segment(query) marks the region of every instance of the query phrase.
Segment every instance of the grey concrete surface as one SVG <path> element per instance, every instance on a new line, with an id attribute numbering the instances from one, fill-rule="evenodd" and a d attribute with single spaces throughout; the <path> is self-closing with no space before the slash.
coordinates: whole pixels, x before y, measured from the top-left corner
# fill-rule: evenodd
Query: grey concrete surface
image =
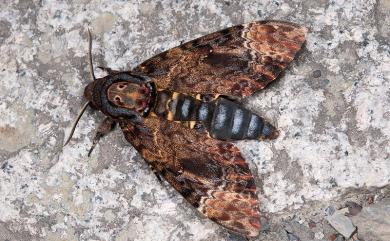
<path id="1" fill-rule="evenodd" d="M 294 22 L 309 28 L 307 44 L 299 57 L 282 78 L 246 101 L 247 107 L 268 118 L 281 130 L 281 138 L 272 142 L 243 141 L 237 142 L 257 179 L 262 214 L 268 227 L 256 240 L 287 240 L 293 237 L 310 238 L 314 240 L 333 240 L 341 237 L 325 222 L 323 209 L 329 205 L 341 209 L 346 200 L 354 200 L 365 206 L 389 196 L 390 166 L 390 0 L 329 1 L 293 0 L 229 1 L 216 0 L 186 1 L 171 0 L 113 1 L 82 0 L 77 1 L 13 0 L 0 3 L 0 240 L 244 240 L 206 219 L 202 219 L 167 183 L 161 185 L 135 150 L 125 142 L 119 129 L 103 139 L 89 159 L 87 153 L 96 128 L 103 116 L 90 110 L 82 118 L 70 144 L 62 149 L 65 137 L 69 133 L 72 121 L 84 101 L 83 89 L 89 81 L 87 63 L 87 27 L 91 28 L 95 36 L 93 53 L 95 64 L 125 70 L 162 51 L 199 36 L 237 24 L 264 19 L 277 19 Z M 293 222 L 300 224 L 289 229 Z M 98 77 L 104 74 L 96 70 Z"/>

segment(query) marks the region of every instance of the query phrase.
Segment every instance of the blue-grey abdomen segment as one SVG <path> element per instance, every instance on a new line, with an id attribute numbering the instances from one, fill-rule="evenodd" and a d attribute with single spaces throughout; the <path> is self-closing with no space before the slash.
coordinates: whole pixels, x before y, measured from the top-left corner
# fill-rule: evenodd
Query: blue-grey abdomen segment
<path id="1" fill-rule="evenodd" d="M 264 124 L 262 118 L 254 114 L 252 114 L 249 121 L 247 130 L 246 135 L 248 139 L 255 139 L 259 137 L 261 135 Z"/>
<path id="2" fill-rule="evenodd" d="M 196 113 L 196 120 L 204 122 L 206 122 L 206 123 L 210 121 L 212 116 L 213 116 L 214 106 L 213 104 L 206 102 L 201 102 L 199 105 L 199 106 Z"/>
<path id="3" fill-rule="evenodd" d="M 219 98 L 215 103 L 214 111 L 209 128 L 210 135 L 214 138 L 224 140 L 231 140 L 254 139 L 262 139 L 273 138 L 276 132 L 277 132 L 273 126 L 263 120 L 262 118 L 234 102 L 231 101 L 224 98 Z"/>
<path id="4" fill-rule="evenodd" d="M 231 139 L 238 140 L 243 139 L 247 139 L 248 126 L 248 122 L 253 114 L 250 111 L 240 107 L 236 107 L 235 111 L 233 114 L 233 120 L 231 130 Z"/>
<path id="5" fill-rule="evenodd" d="M 212 119 L 210 125 L 210 132 L 211 136 L 215 138 L 224 140 L 231 139 L 232 134 L 232 130 L 231 129 L 234 118 L 233 116 L 236 111 L 237 107 L 234 103 L 225 99 L 221 98 L 217 100 L 214 111 Z"/>
<path id="6" fill-rule="evenodd" d="M 174 110 L 175 115 L 174 119 L 178 120 L 185 121 L 193 120 L 196 113 L 197 108 L 197 104 L 195 99 L 191 97 L 187 96 L 180 96 L 180 97 L 176 99 L 177 103 L 175 111 Z"/>

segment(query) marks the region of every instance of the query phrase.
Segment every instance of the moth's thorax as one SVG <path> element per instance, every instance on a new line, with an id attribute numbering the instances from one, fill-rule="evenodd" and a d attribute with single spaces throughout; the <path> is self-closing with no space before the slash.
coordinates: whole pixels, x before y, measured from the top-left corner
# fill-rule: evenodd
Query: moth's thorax
<path id="1" fill-rule="evenodd" d="M 152 101 L 152 97 L 153 91 L 147 83 L 141 84 L 128 82 L 122 81 L 124 82 L 118 82 L 114 83 L 108 88 L 107 93 L 107 97 L 110 102 L 115 105 L 124 108 L 136 111 L 143 114 L 145 110 L 149 109 Z"/>
<path id="2" fill-rule="evenodd" d="M 142 117 L 148 116 L 149 112 L 154 105 L 156 91 L 154 83 L 150 81 L 147 77 L 134 74 L 124 71 L 122 72 L 111 73 L 103 78 L 99 78 L 88 84 L 85 89 L 84 94 L 90 105 L 94 109 L 102 111 L 106 115 L 111 117 L 114 119 L 127 119 L 135 121 L 141 121 Z"/>

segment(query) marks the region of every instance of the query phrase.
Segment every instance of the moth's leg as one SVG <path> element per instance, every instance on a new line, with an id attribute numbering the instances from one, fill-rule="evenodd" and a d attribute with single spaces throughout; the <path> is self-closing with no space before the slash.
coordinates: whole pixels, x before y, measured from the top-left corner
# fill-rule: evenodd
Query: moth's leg
<path id="1" fill-rule="evenodd" d="M 242 98 L 235 96 L 221 95 L 220 97 L 224 98 L 236 103 L 240 103 L 242 102 Z"/>
<path id="2" fill-rule="evenodd" d="M 160 173 L 156 170 L 157 169 L 152 166 L 154 165 L 149 164 L 149 166 L 153 172 L 156 176 L 158 180 L 160 183 L 161 185 L 162 181 Z"/>
<path id="3" fill-rule="evenodd" d="M 235 96 L 228 95 L 210 94 L 202 94 L 204 95 L 200 95 L 200 100 L 204 102 L 210 102 L 215 101 L 219 98 L 224 98 L 229 100 L 233 102 L 240 103 L 242 100 L 242 98 Z"/>
<path id="4" fill-rule="evenodd" d="M 160 183 L 161 185 L 162 183 L 162 181 L 160 172 L 158 171 L 157 170 L 151 163 L 148 163 L 150 168 L 153 172 L 155 176 L 156 174 L 157 179 Z"/>
<path id="5" fill-rule="evenodd" d="M 184 122 L 186 126 L 200 133 L 200 134 L 207 135 L 209 134 L 208 130 L 206 126 L 207 123 L 205 123 L 201 121 L 187 121 L 189 122 Z"/>
<path id="6" fill-rule="evenodd" d="M 88 155 L 89 157 L 98 142 L 102 137 L 110 132 L 115 128 L 116 122 L 115 120 L 110 117 L 106 117 L 103 121 L 99 126 L 97 130 L 97 132 L 93 140 L 92 146 L 91 147 L 88 153 Z"/>
<path id="7" fill-rule="evenodd" d="M 105 72 L 109 74 L 114 74 L 119 72 L 121 71 L 116 70 L 112 70 L 112 69 L 108 67 L 99 66 L 96 68 L 98 68 Z"/>

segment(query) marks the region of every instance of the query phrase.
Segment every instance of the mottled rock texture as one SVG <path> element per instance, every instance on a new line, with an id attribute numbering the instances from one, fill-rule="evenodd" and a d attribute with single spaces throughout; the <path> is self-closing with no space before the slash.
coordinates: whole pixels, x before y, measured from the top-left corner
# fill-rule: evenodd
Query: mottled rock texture
<path id="1" fill-rule="evenodd" d="M 359 227 L 359 235 L 363 237 L 365 241 L 390 240 L 390 200 L 385 200 L 387 201 L 367 207 L 358 215 L 352 218 L 353 223 Z"/>
<path id="2" fill-rule="evenodd" d="M 161 185 L 142 159 L 124 140 L 119 129 L 103 139 L 89 159 L 87 153 L 97 125 L 103 118 L 102 114 L 89 110 L 82 118 L 70 144 L 63 149 L 64 138 L 70 131 L 71 123 L 83 102 L 83 88 L 89 81 L 87 63 L 87 28 L 91 28 L 95 36 L 93 53 L 95 64 L 123 70 L 128 69 L 157 53 L 199 36 L 233 25 L 263 19 L 277 19 L 295 22 L 309 29 L 307 44 L 299 57 L 282 78 L 265 90 L 246 100 L 247 107 L 266 117 L 282 131 L 278 140 L 271 142 L 243 141 L 238 143 L 257 178 L 262 214 L 272 220 L 270 234 L 262 234 L 258 240 L 277 240 L 281 236 L 288 237 L 283 229 L 277 228 L 283 218 L 297 219 L 295 213 L 299 213 L 301 224 L 307 222 L 313 213 L 319 213 L 329 203 L 339 203 L 346 197 L 376 192 L 390 183 L 390 0 L 327 1 L 295 0 L 232 1 L 213 0 L 201 1 L 148 0 L 142 1 L 81 1 L 14 0 L 0 2 L 0 238 L 4 240 L 242 240 L 210 221 L 202 218 L 166 183 Z M 316 227 L 314 237 L 328 239 L 328 232 Z M 104 74 L 96 69 L 97 76 Z"/>

